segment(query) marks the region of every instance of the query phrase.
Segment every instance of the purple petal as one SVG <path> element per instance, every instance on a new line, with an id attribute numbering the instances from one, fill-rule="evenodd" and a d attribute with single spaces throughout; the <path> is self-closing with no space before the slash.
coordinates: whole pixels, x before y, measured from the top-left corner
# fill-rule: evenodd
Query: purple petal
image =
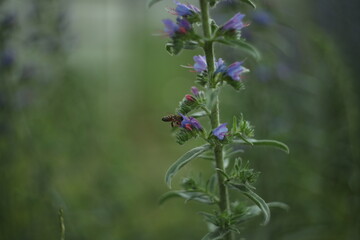
<path id="1" fill-rule="evenodd" d="M 225 30 L 242 30 L 240 29 L 244 27 L 242 20 L 243 19 L 245 15 L 240 13 L 238 13 L 234 15 L 229 21 L 224 24 L 222 28 Z"/>
<path id="2" fill-rule="evenodd" d="M 229 66 L 226 72 L 228 76 L 230 76 L 233 80 L 237 81 L 241 81 L 240 76 L 244 71 L 244 67 L 240 66 L 242 65 L 242 62 L 235 62 Z"/>
<path id="3" fill-rule="evenodd" d="M 199 95 L 199 91 L 197 87 L 193 86 L 192 88 L 191 86 L 191 91 L 194 96 L 198 96 Z"/>
<path id="4" fill-rule="evenodd" d="M 223 123 L 212 131 L 215 137 L 216 136 L 219 140 L 223 140 L 225 136 L 228 131 L 228 128 L 226 127 L 227 123 Z"/>
<path id="5" fill-rule="evenodd" d="M 198 55 L 200 56 L 194 56 L 193 58 L 195 62 L 194 67 L 195 71 L 198 72 L 202 72 L 206 70 L 207 70 L 207 65 L 206 61 L 205 56 L 204 56 Z"/>
<path id="6" fill-rule="evenodd" d="M 161 21 L 164 23 L 165 27 L 164 32 L 165 30 L 165 32 L 168 36 L 173 37 L 176 32 L 179 28 L 176 23 L 175 23 L 170 19 L 165 19 Z"/>

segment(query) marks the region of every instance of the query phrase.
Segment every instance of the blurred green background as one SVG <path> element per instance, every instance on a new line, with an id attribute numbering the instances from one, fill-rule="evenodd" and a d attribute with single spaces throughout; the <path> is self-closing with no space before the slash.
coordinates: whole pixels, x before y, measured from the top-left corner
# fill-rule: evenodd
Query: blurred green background
<path id="1" fill-rule="evenodd" d="M 201 52 L 186 51 L 177 57 L 171 57 L 164 50 L 165 38 L 154 36 L 163 30 L 161 19 L 171 17 L 163 8 L 173 6 L 172 1 L 165 0 L 149 10 L 144 0 L 26 0 L 0 0 L 0 240 L 60 239 L 58 209 L 64 209 L 66 239 L 177 240 L 200 239 L 206 232 L 206 225 L 196 212 L 210 209 L 194 202 L 184 204 L 182 199 L 174 199 L 161 206 L 157 204 L 158 197 L 167 190 L 163 180 L 164 172 L 176 158 L 197 143 L 191 142 L 179 147 L 171 136 L 170 126 L 160 121 L 162 116 L 173 113 L 179 101 L 194 83 L 195 75 L 179 67 L 192 63 L 192 56 Z M 275 210 L 269 226 L 260 227 L 261 218 L 244 227 L 243 238 L 262 240 L 269 239 L 294 240 L 354 240 L 360 238 L 360 201 L 359 172 L 360 144 L 359 111 L 360 69 L 358 65 L 360 34 L 358 30 L 360 2 L 356 0 L 349 1 L 321 0 L 316 1 L 278 0 L 257 0 L 257 11 L 235 1 L 224 1 L 212 14 L 220 25 L 238 11 L 245 12 L 251 25 L 242 34 L 263 53 L 263 61 L 257 62 L 240 52 L 218 47 L 216 51 L 228 62 L 246 59 L 246 65 L 252 72 L 246 76 L 246 90 L 236 93 L 227 87 L 222 94 L 222 122 L 231 121 L 233 115 L 242 113 L 256 128 L 256 137 L 277 139 L 287 143 L 291 150 L 290 156 L 268 149 L 250 149 L 243 157 L 262 173 L 256 186 L 259 194 L 268 201 L 280 201 L 288 203 L 291 208 L 289 212 Z M 185 168 L 175 180 L 179 184 L 182 176 L 196 176 L 199 170 L 209 172 L 210 165 L 200 160 Z"/>

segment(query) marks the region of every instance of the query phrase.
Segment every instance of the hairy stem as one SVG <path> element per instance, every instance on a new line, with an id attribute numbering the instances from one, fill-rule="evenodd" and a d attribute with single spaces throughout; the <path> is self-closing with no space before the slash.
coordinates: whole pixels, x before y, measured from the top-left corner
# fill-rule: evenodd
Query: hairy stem
<path id="1" fill-rule="evenodd" d="M 213 76 L 215 69 L 215 63 L 214 50 L 210 23 L 209 10 L 209 5 L 208 0 L 200 0 L 200 4 L 203 30 L 205 40 L 204 49 L 205 54 L 208 68 L 208 73 L 210 84 L 210 88 L 215 87 L 214 83 Z M 224 183 L 225 180 L 223 175 L 218 172 L 217 174 L 219 185 L 219 207 L 222 212 L 230 212 L 230 205 L 228 189 Z M 220 122 L 219 101 L 218 92 L 215 92 L 216 95 L 215 100 L 210 116 L 211 122 L 212 129 L 217 128 Z M 223 147 L 221 144 L 217 144 L 214 148 L 214 153 L 216 165 L 216 168 L 224 170 L 224 164 Z M 229 234 L 224 238 L 227 240 L 232 240 L 233 238 L 231 234 Z"/>

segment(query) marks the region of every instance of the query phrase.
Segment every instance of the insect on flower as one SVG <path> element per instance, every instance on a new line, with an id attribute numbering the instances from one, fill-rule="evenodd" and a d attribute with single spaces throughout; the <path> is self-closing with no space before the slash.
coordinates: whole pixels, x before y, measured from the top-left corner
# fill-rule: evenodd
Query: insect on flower
<path id="1" fill-rule="evenodd" d="M 178 126 L 180 126 L 182 121 L 183 121 L 183 117 L 179 115 L 171 114 L 163 117 L 162 116 L 162 121 L 167 122 L 171 122 L 171 126 L 173 127 Z"/>

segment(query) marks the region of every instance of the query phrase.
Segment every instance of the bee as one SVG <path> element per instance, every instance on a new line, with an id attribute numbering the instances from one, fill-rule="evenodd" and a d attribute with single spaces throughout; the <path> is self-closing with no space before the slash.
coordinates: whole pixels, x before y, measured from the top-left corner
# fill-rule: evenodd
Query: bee
<path id="1" fill-rule="evenodd" d="M 171 122 L 171 126 L 173 127 L 178 126 L 180 126 L 183 119 L 183 117 L 179 115 L 169 114 L 171 115 L 169 115 L 162 117 L 162 121 L 167 122 Z"/>

